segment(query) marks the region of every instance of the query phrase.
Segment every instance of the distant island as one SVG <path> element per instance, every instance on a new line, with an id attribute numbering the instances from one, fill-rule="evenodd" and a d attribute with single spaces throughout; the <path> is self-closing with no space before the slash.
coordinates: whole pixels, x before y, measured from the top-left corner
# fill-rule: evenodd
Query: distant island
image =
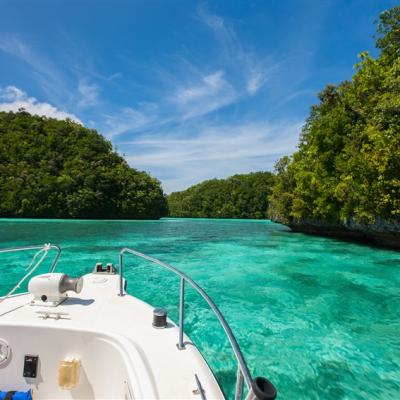
<path id="1" fill-rule="evenodd" d="M 111 144 L 95 131 L 69 120 L 64 121 L 31 115 L 23 110 L 17 112 L 0 112 L 0 217 L 118 219 L 157 219 L 167 214 L 167 202 L 159 181 L 151 177 L 147 173 L 138 171 L 130 167 L 124 159 L 114 151 Z"/>
<path id="2" fill-rule="evenodd" d="M 267 218 L 268 202 L 268 198 L 271 193 L 274 178 L 272 173 L 268 172 L 255 172 L 257 173 L 241 174 L 235 175 L 227 179 L 216 179 L 208 180 L 193 186 L 183 191 L 171 193 L 168 197 L 169 215 L 175 217 L 226 218 L 244 218 L 263 219 Z"/>

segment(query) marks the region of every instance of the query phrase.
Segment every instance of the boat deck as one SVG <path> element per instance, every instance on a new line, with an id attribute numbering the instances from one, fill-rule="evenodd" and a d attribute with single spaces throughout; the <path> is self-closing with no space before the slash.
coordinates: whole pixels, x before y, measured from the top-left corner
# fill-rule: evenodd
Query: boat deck
<path id="1" fill-rule="evenodd" d="M 0 367 L 1 390 L 26 390 L 31 384 L 37 394 L 36 398 L 99 398 L 96 386 L 124 385 L 123 393 L 126 399 L 133 398 L 190 399 L 219 399 L 224 397 L 210 369 L 197 349 L 190 341 L 188 337 L 184 337 L 185 349 L 181 350 L 177 349 L 178 335 L 178 327 L 169 320 L 166 329 L 156 329 L 152 326 L 153 308 L 146 303 L 129 295 L 119 296 L 119 275 L 88 274 L 83 277 L 84 283 L 81 293 L 72 295 L 57 307 L 31 306 L 32 294 L 13 296 L 0 303 L 0 339 L 5 339 L 12 349 L 10 360 Z M 81 380 L 77 387 L 69 391 L 57 388 L 58 361 L 69 356 L 80 358 L 81 368 Z M 38 355 L 40 360 L 39 368 L 41 371 L 37 378 L 24 378 L 22 374 L 25 354 Z M 108 356 L 99 348 L 98 340 L 108 344 L 111 350 Z M 119 366 L 119 362 L 114 362 L 115 350 L 123 360 L 124 367 Z M 113 398 L 115 392 L 104 390 L 103 398 Z M 200 383 L 196 379 L 196 374 Z"/>

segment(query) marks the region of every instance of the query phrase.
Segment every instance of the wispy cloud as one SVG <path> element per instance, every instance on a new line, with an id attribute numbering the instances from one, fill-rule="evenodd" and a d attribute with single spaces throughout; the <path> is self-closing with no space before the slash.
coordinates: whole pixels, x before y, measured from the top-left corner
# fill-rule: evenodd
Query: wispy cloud
<path id="1" fill-rule="evenodd" d="M 32 56 L 28 48 L 21 40 L 14 36 L 10 36 L 8 37 L 3 37 L 0 41 L 0 50 L 13 55 L 22 59 L 32 65 Z"/>
<path id="2" fill-rule="evenodd" d="M 118 140 L 118 136 L 125 134 L 134 134 L 146 131 L 159 132 L 172 127 L 187 123 L 192 120 L 197 120 L 201 125 L 201 119 L 209 114 L 233 103 L 238 99 L 238 94 L 232 84 L 225 79 L 224 71 L 218 70 L 211 73 L 202 75 L 198 69 L 191 67 L 194 72 L 180 79 L 168 79 L 168 91 L 158 94 L 157 102 L 153 101 L 142 101 L 133 106 L 120 108 L 111 113 L 104 113 L 100 115 L 104 132 L 107 136 Z"/>
<path id="3" fill-rule="evenodd" d="M 64 102 L 66 95 L 71 92 L 68 89 L 70 82 L 63 72 L 62 73 L 55 63 L 46 57 L 40 55 L 29 46 L 20 38 L 14 35 L 2 37 L 0 40 L 0 50 L 9 54 L 15 57 L 21 61 L 29 65 L 30 69 L 30 73 L 34 76 L 35 80 L 39 85 L 50 101 L 60 103 Z"/>
<path id="4" fill-rule="evenodd" d="M 253 71 L 249 77 L 247 81 L 246 87 L 248 92 L 252 95 L 256 93 L 262 87 L 266 80 L 266 76 L 260 71 Z"/>
<path id="5" fill-rule="evenodd" d="M 100 104 L 100 97 L 101 87 L 96 83 L 92 81 L 92 77 L 79 66 L 79 62 L 71 60 L 63 54 L 63 62 L 61 63 L 41 52 L 26 40 L 14 35 L 9 35 L 0 39 L 0 50 L 14 57 L 29 66 L 29 74 L 32 74 L 33 80 L 40 88 L 50 102 L 59 106 L 69 106 L 69 108 L 87 108 L 96 106 Z M 93 77 L 98 78 L 93 72 Z"/>
<path id="6" fill-rule="evenodd" d="M 240 172 L 271 169 L 276 159 L 282 155 L 293 151 L 297 142 L 302 122 L 298 121 L 291 123 L 270 123 L 266 122 L 216 125 L 211 123 L 206 125 L 193 136 L 188 136 L 186 132 L 191 130 L 190 126 L 182 127 L 171 134 L 164 132 L 158 135 L 142 135 L 130 141 L 119 143 L 128 151 L 128 160 L 134 166 L 148 170 L 163 178 L 164 187 L 167 192 L 183 189 L 206 178 L 219 177 L 224 177 Z"/>
<path id="7" fill-rule="evenodd" d="M 174 66 L 175 70 L 161 71 L 164 87 L 168 88 L 167 94 L 160 91 L 152 107 L 146 109 L 139 105 L 122 109 L 106 119 L 106 129 L 120 149 L 126 154 L 128 161 L 132 166 L 149 171 L 162 180 L 164 189 L 168 192 L 184 189 L 202 180 L 217 177 L 225 177 L 233 174 L 272 169 L 275 162 L 282 155 L 292 152 L 295 148 L 302 123 L 300 120 L 292 121 L 271 122 L 264 116 L 251 119 L 251 110 L 247 116 L 234 115 L 230 107 L 258 94 L 279 69 L 282 61 L 276 61 L 269 54 L 259 57 L 243 46 L 231 23 L 221 16 L 210 14 L 200 7 L 197 18 L 215 35 L 217 47 L 221 50 L 221 58 L 205 66 L 195 64 L 190 60 L 178 56 Z M 227 115 L 230 122 L 221 122 Z M 219 66 L 213 69 L 210 65 Z"/>
<path id="8" fill-rule="evenodd" d="M 149 128 L 153 124 L 157 124 L 161 121 L 158 120 L 158 105 L 154 103 L 140 103 L 137 109 L 130 107 L 124 107 L 112 114 L 106 114 L 101 117 L 104 118 L 104 124 L 105 134 L 109 137 L 114 137 L 127 132 L 133 133 L 138 130 L 146 127 Z"/>
<path id="9" fill-rule="evenodd" d="M 0 111 L 17 111 L 22 108 L 32 114 L 63 120 L 68 118 L 81 124 L 83 123 L 73 114 L 63 111 L 45 102 L 39 102 L 35 97 L 30 97 L 23 91 L 13 86 L 9 86 L 5 88 L 0 88 Z"/>
<path id="10" fill-rule="evenodd" d="M 197 9 L 197 15 L 199 20 L 206 25 L 216 34 L 218 38 L 225 47 L 237 47 L 237 37 L 235 32 L 233 28 L 227 24 L 226 20 L 221 16 L 213 14 L 208 12 L 204 6 L 199 6 Z"/>
<path id="11" fill-rule="evenodd" d="M 81 98 L 78 103 L 78 106 L 83 107 L 83 108 L 93 106 L 99 104 L 99 95 L 100 89 L 98 85 L 93 83 L 89 83 L 86 79 L 80 79 L 78 85 L 78 91 Z"/>
<path id="12" fill-rule="evenodd" d="M 185 119 L 200 116 L 219 109 L 224 106 L 230 104 L 236 100 L 237 96 L 236 92 L 232 85 L 224 78 L 224 71 L 218 70 L 211 74 L 202 77 L 200 81 L 192 85 L 186 85 L 182 87 L 178 87 L 176 91 L 171 98 L 174 103 L 178 105 L 183 112 Z"/>
<path id="13" fill-rule="evenodd" d="M 204 7 L 199 7 L 197 12 L 199 20 L 213 32 L 222 50 L 222 62 L 227 64 L 232 68 L 236 68 L 238 72 L 242 75 L 245 83 L 245 90 L 249 95 L 253 95 L 263 88 L 269 77 L 274 71 L 279 62 L 275 62 L 271 56 L 256 56 L 255 53 L 245 48 L 231 23 L 221 16 L 209 13 Z"/>

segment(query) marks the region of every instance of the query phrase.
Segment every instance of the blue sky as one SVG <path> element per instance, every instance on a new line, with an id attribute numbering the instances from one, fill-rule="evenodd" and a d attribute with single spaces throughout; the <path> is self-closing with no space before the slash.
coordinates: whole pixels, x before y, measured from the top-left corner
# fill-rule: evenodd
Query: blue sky
<path id="1" fill-rule="evenodd" d="M 358 53 L 366 49 L 374 54 L 374 23 L 380 12 L 395 5 L 396 1 L 382 0 L 323 0 L 193 1 L 49 0 L 2 0 L 0 18 L 0 110 L 15 110 L 22 107 L 33 113 L 59 118 L 69 117 L 97 130 L 108 138 L 133 167 L 150 172 L 161 181 L 166 192 L 180 190 L 205 179 L 261 170 L 272 170 L 275 161 L 284 154 L 289 154 L 295 150 L 301 128 L 311 105 L 316 102 L 316 94 L 328 83 L 335 83 L 351 77 Z"/>

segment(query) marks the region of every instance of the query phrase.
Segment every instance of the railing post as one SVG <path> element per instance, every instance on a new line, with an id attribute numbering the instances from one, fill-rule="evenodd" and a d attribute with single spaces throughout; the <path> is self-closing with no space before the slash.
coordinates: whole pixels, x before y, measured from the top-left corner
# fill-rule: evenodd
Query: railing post
<path id="1" fill-rule="evenodd" d="M 240 400 L 242 399 L 243 389 L 243 375 L 241 371 L 240 366 L 238 366 L 237 373 L 236 383 L 235 392 L 235 400 Z"/>
<path id="2" fill-rule="evenodd" d="M 184 325 L 184 297 L 185 285 L 185 281 L 183 277 L 181 277 L 180 282 L 180 293 L 179 314 L 179 334 L 178 349 L 182 350 L 183 349 L 185 348 L 183 341 Z"/>
<path id="3" fill-rule="evenodd" d="M 122 276 L 123 267 L 121 254 L 128 253 L 152 262 L 174 273 L 180 277 L 180 294 L 179 317 L 179 336 L 177 346 L 180 350 L 185 348 L 183 339 L 184 333 L 184 297 L 185 283 L 188 283 L 207 303 L 216 316 L 224 331 L 228 339 L 237 360 L 240 374 L 238 370 L 237 393 L 243 396 L 243 383 L 249 391 L 246 395 L 246 400 L 251 399 L 255 392 L 259 393 L 254 398 L 262 398 L 275 399 L 276 394 L 276 390 L 272 384 L 264 378 L 257 378 L 253 380 L 242 353 L 232 331 L 221 312 L 216 305 L 203 289 L 191 278 L 176 268 L 155 258 L 129 248 L 122 248 L 120 255 L 120 272 Z M 121 279 L 120 293 L 124 293 L 123 283 L 123 279 Z"/>
<path id="4" fill-rule="evenodd" d="M 120 281 L 119 296 L 123 296 L 124 292 L 123 283 L 123 253 L 121 252 L 119 256 L 119 269 Z"/>
<path id="5" fill-rule="evenodd" d="M 61 254 L 61 248 L 59 246 L 55 245 L 51 245 L 51 248 L 55 248 L 57 251 L 57 253 L 50 268 L 50 272 L 53 272 L 55 268 L 59 258 Z"/>

